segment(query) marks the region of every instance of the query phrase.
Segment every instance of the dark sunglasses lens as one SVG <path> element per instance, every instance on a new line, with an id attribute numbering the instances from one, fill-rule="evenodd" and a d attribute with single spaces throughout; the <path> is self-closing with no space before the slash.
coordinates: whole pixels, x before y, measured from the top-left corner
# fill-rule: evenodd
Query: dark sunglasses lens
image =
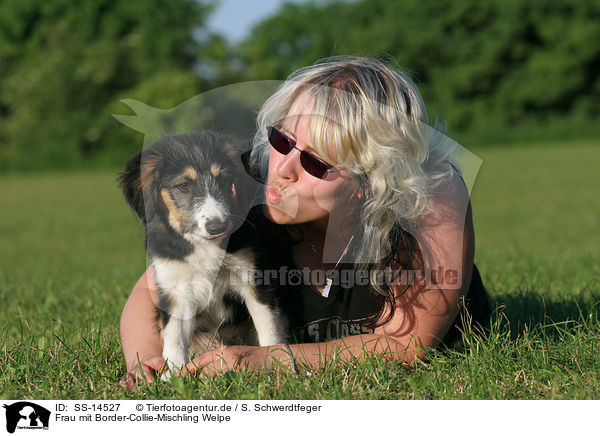
<path id="1" fill-rule="evenodd" d="M 325 177 L 329 168 L 328 165 L 318 160 L 303 150 L 301 153 L 300 159 L 302 167 L 310 174 L 316 177 L 321 179 Z"/>
<path id="2" fill-rule="evenodd" d="M 287 138 L 280 132 L 272 126 L 269 130 L 269 141 L 272 146 L 280 153 L 285 154 L 289 153 L 293 147 L 288 138 Z"/>
<path id="3" fill-rule="evenodd" d="M 327 175 L 328 171 L 331 167 L 326 163 L 321 161 L 306 151 L 301 151 L 300 156 L 300 162 L 303 168 L 310 174 L 315 177 L 322 179 Z M 273 127 L 269 127 L 268 133 L 270 144 L 280 153 L 286 155 L 294 148 L 294 144 L 284 134 Z"/>

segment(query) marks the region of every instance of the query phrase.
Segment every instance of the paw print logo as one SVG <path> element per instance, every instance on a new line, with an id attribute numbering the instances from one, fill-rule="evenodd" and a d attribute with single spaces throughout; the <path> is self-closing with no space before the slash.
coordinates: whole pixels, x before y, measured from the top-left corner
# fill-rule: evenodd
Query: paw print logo
<path id="1" fill-rule="evenodd" d="M 294 286 L 298 285 L 300 284 L 302 279 L 300 270 L 289 270 L 288 273 L 288 284 Z"/>

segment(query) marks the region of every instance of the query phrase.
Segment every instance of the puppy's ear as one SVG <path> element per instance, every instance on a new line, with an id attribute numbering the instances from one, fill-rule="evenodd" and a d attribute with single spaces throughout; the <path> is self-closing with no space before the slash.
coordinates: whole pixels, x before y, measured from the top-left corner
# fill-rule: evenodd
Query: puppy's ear
<path id="1" fill-rule="evenodd" d="M 143 223 L 146 224 L 152 220 L 155 214 L 155 209 L 157 192 L 158 168 L 157 169 L 158 160 L 155 156 L 143 150 L 132 157 L 126 164 L 125 169 L 119 176 L 119 180 L 122 191 L 128 203 L 137 214 Z"/>
<path id="2" fill-rule="evenodd" d="M 222 145 L 223 149 L 228 157 L 229 157 L 236 165 L 239 159 L 239 154 L 237 149 L 237 145 L 232 137 L 226 136 L 221 136 L 220 140 L 222 141 Z"/>
<path id="3" fill-rule="evenodd" d="M 249 187 L 246 182 L 244 169 L 240 155 L 241 153 L 239 144 L 234 143 L 231 138 L 225 138 L 223 147 L 231 163 L 232 172 L 234 177 L 234 181 L 233 192 L 239 206 L 246 206 L 250 195 L 249 191 Z"/>

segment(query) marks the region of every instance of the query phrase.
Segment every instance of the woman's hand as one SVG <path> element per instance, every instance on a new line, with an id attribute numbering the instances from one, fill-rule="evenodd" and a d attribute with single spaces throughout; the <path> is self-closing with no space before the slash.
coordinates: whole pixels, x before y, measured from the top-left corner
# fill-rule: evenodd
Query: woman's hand
<path id="1" fill-rule="evenodd" d="M 260 365 L 256 355 L 260 347 L 246 346 L 223 346 L 219 348 L 202 354 L 194 358 L 191 362 L 187 364 L 183 371 L 183 374 L 189 373 L 193 375 L 214 377 L 218 375 L 231 370 L 235 371 L 243 368 L 254 369 L 264 366 Z"/>
<path id="2" fill-rule="evenodd" d="M 165 359 L 160 355 L 144 359 L 140 362 L 136 364 L 122 377 L 119 383 L 122 387 L 131 391 L 135 390 L 135 384 L 140 381 L 144 382 L 152 382 L 155 378 L 165 367 Z"/>

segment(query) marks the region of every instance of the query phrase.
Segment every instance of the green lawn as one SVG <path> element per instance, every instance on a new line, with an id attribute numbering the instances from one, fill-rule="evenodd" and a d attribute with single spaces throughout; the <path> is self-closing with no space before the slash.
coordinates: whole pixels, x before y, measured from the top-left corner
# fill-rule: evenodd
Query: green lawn
<path id="1" fill-rule="evenodd" d="M 315 399 L 445 399 L 600 398 L 600 224 L 599 175 L 600 143 L 576 142 L 522 147 L 515 146 L 475 151 L 484 161 L 472 195 L 477 241 L 476 259 L 497 311 L 491 332 L 484 337 L 468 333 L 464 351 L 433 352 L 430 361 L 410 370 L 374 359 L 359 363 L 333 362 L 309 379 L 298 379 L 282 369 L 267 373 L 229 373 L 212 381 L 179 379 L 173 384 L 154 383 L 129 395 L 116 384 L 124 370 L 118 334 L 119 315 L 130 289 L 145 267 L 142 231 L 116 188 L 115 174 L 102 172 L 0 177 L 0 368 L 0 397 L 7 399 L 201 398 L 254 399 L 286 398 Z"/>

